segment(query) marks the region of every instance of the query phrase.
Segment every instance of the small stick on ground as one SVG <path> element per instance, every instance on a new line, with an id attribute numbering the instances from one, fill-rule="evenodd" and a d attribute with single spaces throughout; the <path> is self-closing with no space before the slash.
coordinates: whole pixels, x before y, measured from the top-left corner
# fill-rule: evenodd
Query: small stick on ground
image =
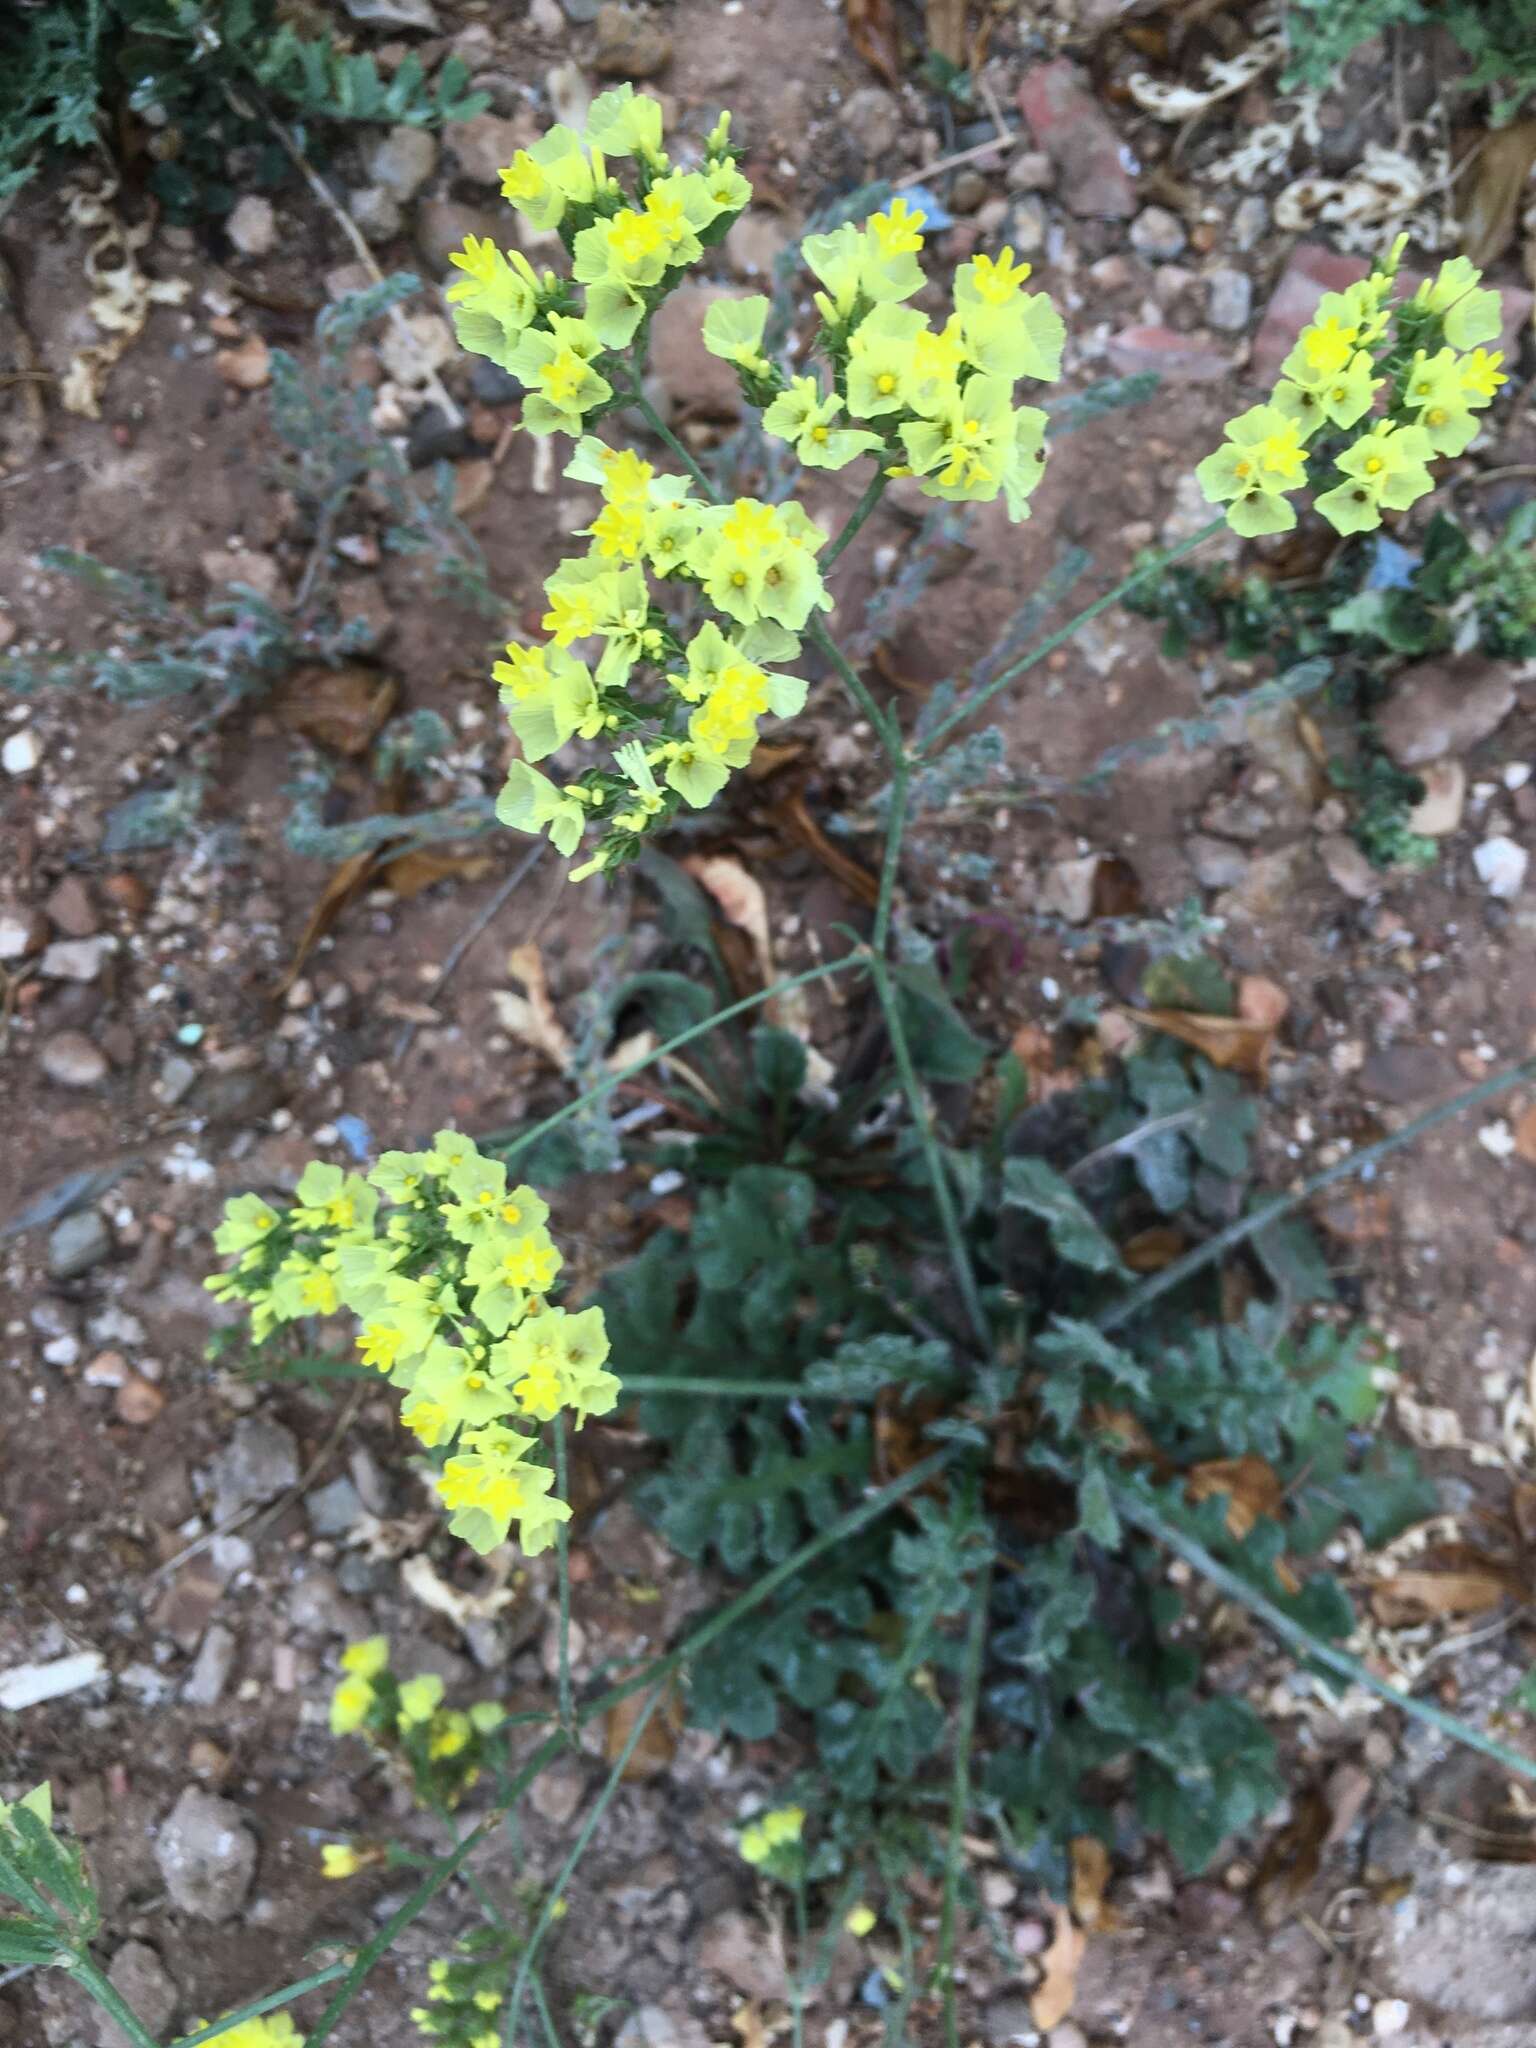
<path id="1" fill-rule="evenodd" d="M 436 1001 L 464 958 L 538 861 L 547 842 L 540 840 L 509 873 L 498 888 L 450 949 L 427 998 Z M 409 1048 L 418 1026 L 414 1020 L 404 1025 L 392 1049 L 392 1059 L 399 1060 Z"/>

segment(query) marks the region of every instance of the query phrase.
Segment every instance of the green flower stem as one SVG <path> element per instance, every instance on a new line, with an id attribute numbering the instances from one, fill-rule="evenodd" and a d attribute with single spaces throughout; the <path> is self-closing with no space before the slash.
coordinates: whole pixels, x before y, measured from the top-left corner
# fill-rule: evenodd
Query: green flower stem
<path id="1" fill-rule="evenodd" d="M 953 1769 L 936 1976 L 941 1991 L 946 2048 L 960 2048 L 954 1984 L 954 1958 L 958 1929 L 959 1885 L 964 1863 L 964 1831 L 971 1803 L 970 1766 L 987 1631 L 993 1562 L 989 1557 L 977 1577 L 966 1640 Z"/>
<path id="2" fill-rule="evenodd" d="M 476 1142 L 510 1162 L 554 1129 L 610 1094 L 614 1089 L 722 1023 L 772 1001 L 795 988 L 865 964 L 862 954 L 851 954 L 778 981 L 766 989 L 743 998 L 686 1029 L 603 1080 L 525 1132 L 510 1129 L 489 1133 Z"/>
<path id="3" fill-rule="evenodd" d="M 928 754 L 959 725 L 974 715 L 1012 682 L 1076 635 L 1084 626 L 1114 606 L 1134 587 L 1194 551 L 1226 527 L 1226 517 L 1222 514 L 1195 533 L 1143 564 L 1027 653 L 1015 661 L 946 716 L 928 734 L 921 751 Z"/>
<path id="4" fill-rule="evenodd" d="M 654 1712 L 664 1696 L 665 1686 L 658 1682 L 636 1716 L 632 1728 L 547 1895 L 531 1931 L 513 1983 L 507 2023 L 507 2040 L 515 2040 L 528 1981 L 543 1941 L 557 1913 L 566 1888 L 623 1779 L 624 1772 Z"/>
<path id="5" fill-rule="evenodd" d="M 562 2048 L 539 1976 L 535 1972 L 530 1978 L 530 1987 L 548 2048 Z"/>
<path id="6" fill-rule="evenodd" d="M 644 394 L 637 379 L 626 394 L 642 415 L 655 433 L 671 450 L 686 469 L 697 487 L 711 503 L 719 503 L 718 494 L 695 458 L 667 425 Z"/>
<path id="7" fill-rule="evenodd" d="M 930 1114 L 910 1050 L 903 1021 L 886 962 L 878 955 L 870 956 L 869 966 L 886 1023 L 898 1076 L 912 1116 L 925 1161 L 957 1285 L 970 1326 L 984 1355 L 991 1354 L 991 1335 L 945 1163 L 931 1125 Z"/>
<path id="8" fill-rule="evenodd" d="M 1299 1655 L 1370 1691 L 1397 1710 L 1428 1725 L 1455 1742 L 1478 1751 L 1531 1782 L 1536 1782 L 1536 1758 L 1520 1754 L 1455 1716 L 1403 1692 L 1373 1674 L 1362 1662 L 1315 1636 L 1241 1576 L 1223 1564 L 1197 1540 L 1170 1522 L 1138 1492 L 1111 1483 L 1111 1491 L 1118 1514 L 1181 1558 L 1226 1597 L 1247 1609 Z"/>
<path id="9" fill-rule="evenodd" d="M 606 1714 L 622 1700 L 647 1686 L 659 1686 L 671 1673 L 763 1603 L 817 1558 L 848 1540 L 931 1479 L 956 1455 L 956 1446 L 936 1451 L 844 1514 L 703 1623 L 681 1645 L 577 1710 L 577 1726 Z M 509 1783 L 501 1800 L 447 1858 L 442 1861 L 346 1967 L 342 1985 L 306 2039 L 305 2048 L 321 2048 L 380 1959 L 452 1878 L 470 1855 L 502 1824 L 543 1769 L 569 1748 L 569 1739 L 562 1730 L 546 1739 Z M 255 2010 L 271 2011 L 323 1978 L 281 1991 Z M 198 2039 L 212 2039 L 223 2026 L 212 2029 Z"/>
<path id="10" fill-rule="evenodd" d="M 108 1979 L 86 1953 L 77 1950 L 67 1966 L 69 1972 L 113 2020 L 136 2048 L 159 2048 L 155 2038 Z"/>
<path id="11" fill-rule="evenodd" d="M 575 1723 L 572 1678 L 569 1652 L 571 1615 L 568 1526 L 564 1521 L 556 1523 L 557 1571 L 559 1618 L 558 1657 L 559 1715 L 562 1728 L 574 1733 Z M 568 1501 L 567 1449 L 563 1413 L 556 1412 L 552 1425 L 558 1499 Z"/>
<path id="12" fill-rule="evenodd" d="M 1511 1066 L 1429 1110 L 1385 1138 L 1356 1151 L 1306 1179 L 1292 1191 L 1265 1204 L 1210 1237 L 1193 1250 L 1141 1283 L 1132 1293 L 1096 1318 L 1099 1327 L 1106 1331 L 1120 1327 L 1159 1298 L 1238 1245 L 1294 1212 L 1319 1192 L 1343 1180 L 1356 1177 L 1438 1125 L 1536 1077 L 1535 1056 Z"/>
<path id="13" fill-rule="evenodd" d="M 883 494 L 889 479 L 883 467 L 879 466 L 841 531 L 818 562 L 818 567 L 823 574 L 832 566 L 850 544 L 874 510 Z"/>
<path id="14" fill-rule="evenodd" d="M 894 767 L 905 758 L 899 730 L 874 701 L 866 686 L 818 619 L 809 624 L 807 637 L 832 663 L 844 684 L 870 723 L 881 745 Z"/>
<path id="15" fill-rule="evenodd" d="M 910 789 L 910 758 L 900 745 L 893 755 L 889 805 L 871 944 L 876 956 L 884 961 L 888 952 L 890 926 L 905 829 Z"/>
<path id="16" fill-rule="evenodd" d="M 309 1977 L 246 2004 L 189 2036 L 177 2040 L 173 2048 L 203 2048 L 203 2044 L 213 2042 L 248 2020 L 265 2016 L 313 1990 L 321 1988 L 346 1975 L 352 1966 L 349 1959 L 335 1963 Z"/>

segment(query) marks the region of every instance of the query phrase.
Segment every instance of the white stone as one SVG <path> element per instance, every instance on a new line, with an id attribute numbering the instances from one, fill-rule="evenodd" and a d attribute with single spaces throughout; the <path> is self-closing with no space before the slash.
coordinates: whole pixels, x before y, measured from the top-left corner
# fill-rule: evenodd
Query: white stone
<path id="1" fill-rule="evenodd" d="M 42 745 L 37 733 L 28 726 L 8 736 L 0 750 L 0 764 L 12 777 L 21 777 L 32 773 L 40 763 L 42 756 Z"/>
<path id="2" fill-rule="evenodd" d="M 1517 896 L 1523 887 L 1529 862 L 1528 851 L 1506 836 L 1494 835 L 1473 850 L 1473 863 L 1490 896 L 1504 900 Z"/>
<path id="3" fill-rule="evenodd" d="M 44 1663 L 16 1666 L 0 1675 L 0 1709 L 13 1712 L 79 1691 L 97 1683 L 104 1677 L 106 1669 L 101 1653 L 88 1650 Z"/>

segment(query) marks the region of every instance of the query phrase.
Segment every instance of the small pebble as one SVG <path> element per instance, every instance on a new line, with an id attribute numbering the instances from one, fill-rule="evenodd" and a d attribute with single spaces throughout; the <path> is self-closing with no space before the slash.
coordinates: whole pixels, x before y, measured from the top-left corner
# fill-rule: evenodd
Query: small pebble
<path id="1" fill-rule="evenodd" d="M 1132 222 L 1129 231 L 1130 244 L 1139 254 L 1152 261 L 1170 261 L 1178 257 L 1187 246 L 1188 238 L 1183 222 L 1167 208 L 1153 205 L 1143 209 Z"/>
<path id="2" fill-rule="evenodd" d="M 37 733 L 29 727 L 24 727 L 7 737 L 0 749 L 0 764 L 9 775 L 19 778 L 31 774 L 38 766 L 42 758 L 42 745 Z"/>

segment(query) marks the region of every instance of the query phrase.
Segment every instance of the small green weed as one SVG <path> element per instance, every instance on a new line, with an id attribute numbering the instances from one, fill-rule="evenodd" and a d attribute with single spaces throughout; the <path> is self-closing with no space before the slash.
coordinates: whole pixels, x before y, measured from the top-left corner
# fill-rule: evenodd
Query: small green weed
<path id="1" fill-rule="evenodd" d="M 467 93 L 468 71 L 457 57 L 449 57 L 430 84 L 413 53 L 385 80 L 370 55 L 349 53 L 327 32 L 305 37 L 276 0 L 19 0 L 0 24 L 0 204 L 21 188 L 49 151 L 77 151 L 102 144 L 122 114 L 143 121 L 152 158 L 151 188 L 173 221 L 224 214 L 240 194 L 229 175 L 232 152 L 249 163 L 240 190 L 276 185 L 289 173 L 288 160 L 263 119 L 262 104 L 308 128 L 360 122 L 431 125 L 467 118 L 487 106 L 485 96 Z"/>
<path id="2" fill-rule="evenodd" d="M 1360 44 L 1392 28 L 1444 27 L 1470 61 L 1467 75 L 1451 82 L 1466 91 L 1488 89 L 1493 93 L 1495 120 L 1509 120 L 1536 84 L 1536 0 L 1364 0 L 1286 0 L 1285 27 L 1291 62 L 1286 82 L 1322 88 Z"/>

